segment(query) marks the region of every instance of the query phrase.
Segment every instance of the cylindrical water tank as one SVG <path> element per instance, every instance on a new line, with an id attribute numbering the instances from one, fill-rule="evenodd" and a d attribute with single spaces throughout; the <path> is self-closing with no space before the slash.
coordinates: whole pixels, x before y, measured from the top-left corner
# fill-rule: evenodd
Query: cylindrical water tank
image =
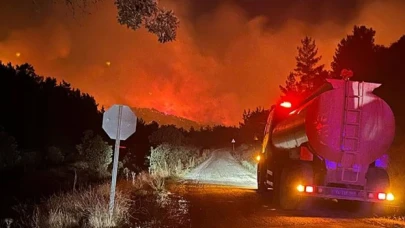
<path id="1" fill-rule="evenodd" d="M 316 154 L 331 161 L 341 162 L 344 151 L 354 156 L 354 163 L 359 164 L 366 165 L 371 163 L 387 152 L 393 141 L 395 132 L 395 120 L 392 111 L 386 102 L 372 93 L 374 89 L 380 86 L 380 84 L 363 82 L 336 80 L 327 80 L 332 84 L 333 89 L 322 93 L 293 112 L 286 119 L 275 126 L 272 133 L 272 143 L 276 148 L 287 149 L 298 147 L 304 143 L 308 143 Z"/>

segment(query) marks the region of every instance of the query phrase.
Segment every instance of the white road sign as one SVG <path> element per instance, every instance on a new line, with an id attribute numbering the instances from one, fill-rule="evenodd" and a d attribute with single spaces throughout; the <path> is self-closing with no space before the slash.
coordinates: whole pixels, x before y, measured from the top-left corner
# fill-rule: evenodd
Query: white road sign
<path id="1" fill-rule="evenodd" d="M 115 139 L 114 158 L 113 162 L 112 179 L 110 195 L 109 211 L 109 215 L 112 217 L 114 209 L 115 194 L 118 166 L 119 155 L 120 141 L 125 140 L 130 136 L 136 131 L 137 117 L 128 106 L 120 105 L 114 105 L 104 113 L 102 127 L 111 139 Z"/>
<path id="2" fill-rule="evenodd" d="M 235 139 L 231 139 L 233 140 L 230 142 L 235 143 L 236 142 Z"/>
<path id="3" fill-rule="evenodd" d="M 119 135 L 119 140 L 126 140 L 130 136 L 136 131 L 137 117 L 128 106 L 120 105 L 114 105 L 106 111 L 103 116 L 103 120 L 102 127 L 111 139 L 116 139 L 117 135 Z M 119 125 L 120 122 L 120 127 Z M 119 128 L 119 133 L 118 131 Z"/>

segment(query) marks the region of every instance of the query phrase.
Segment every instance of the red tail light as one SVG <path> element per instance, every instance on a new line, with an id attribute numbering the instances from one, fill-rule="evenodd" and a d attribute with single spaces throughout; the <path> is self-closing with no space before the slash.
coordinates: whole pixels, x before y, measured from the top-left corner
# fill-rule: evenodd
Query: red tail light
<path id="1" fill-rule="evenodd" d="M 313 193 L 314 192 L 314 188 L 311 186 L 306 186 L 305 188 L 305 192 L 309 193 Z"/>

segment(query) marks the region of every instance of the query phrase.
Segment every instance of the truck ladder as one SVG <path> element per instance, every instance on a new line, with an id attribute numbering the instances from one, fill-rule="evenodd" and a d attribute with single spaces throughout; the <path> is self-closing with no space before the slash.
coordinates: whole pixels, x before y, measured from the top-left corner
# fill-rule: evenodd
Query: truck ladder
<path id="1" fill-rule="evenodd" d="M 361 123 L 362 110 L 364 86 L 363 82 L 356 82 L 358 87 L 357 90 L 353 89 L 354 85 L 351 85 L 352 81 L 345 81 L 345 93 L 343 127 L 342 131 L 341 144 L 341 149 L 343 153 L 341 164 L 342 164 L 341 181 L 348 182 L 357 182 L 360 174 L 359 166 L 356 170 L 352 164 L 355 162 L 359 152 L 359 135 Z M 345 163 L 351 163 L 350 167 L 346 167 Z"/>

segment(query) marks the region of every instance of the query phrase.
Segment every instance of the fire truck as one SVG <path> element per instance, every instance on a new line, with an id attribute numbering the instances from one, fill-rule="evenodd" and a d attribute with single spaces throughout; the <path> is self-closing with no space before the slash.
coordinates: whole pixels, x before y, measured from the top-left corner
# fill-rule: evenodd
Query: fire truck
<path id="1" fill-rule="evenodd" d="M 393 113 L 388 104 L 372 92 L 382 84 L 354 81 L 347 79 L 328 79 L 324 85 L 301 102 L 295 102 L 286 98 L 273 105 L 267 120 L 262 148 L 258 157 L 257 176 L 258 192 L 268 192 L 281 208 L 291 210 L 303 208 L 307 201 L 316 198 L 332 199 L 351 202 L 364 202 L 372 207 L 377 204 L 393 202 L 394 196 L 390 189 L 390 180 L 387 172 L 388 160 L 388 151 L 393 141 L 395 133 L 395 121 Z"/>

